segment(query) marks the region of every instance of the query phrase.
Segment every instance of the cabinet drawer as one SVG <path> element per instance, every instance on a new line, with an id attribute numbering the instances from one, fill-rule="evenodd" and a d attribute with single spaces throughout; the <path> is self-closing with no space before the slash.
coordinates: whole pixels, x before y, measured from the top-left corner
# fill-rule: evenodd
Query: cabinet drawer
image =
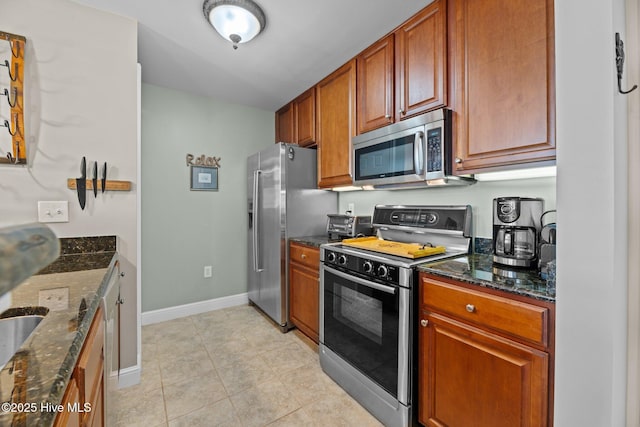
<path id="1" fill-rule="evenodd" d="M 319 271 L 319 249 L 317 248 L 307 246 L 294 243 L 291 243 L 290 248 L 290 262 L 293 262 L 301 264 L 316 271 Z"/>
<path id="2" fill-rule="evenodd" d="M 531 304 L 513 300 L 436 281 L 430 279 L 422 278 L 421 304 L 435 311 L 449 314 L 458 318 L 521 338 L 530 342 L 548 346 L 548 309 Z"/>
<path id="3" fill-rule="evenodd" d="M 81 404 L 88 403 L 95 404 L 94 400 L 100 391 L 98 387 L 102 386 L 103 368 L 104 326 L 103 315 L 100 307 L 96 313 L 84 344 L 76 368 L 76 377 L 78 384 Z"/>

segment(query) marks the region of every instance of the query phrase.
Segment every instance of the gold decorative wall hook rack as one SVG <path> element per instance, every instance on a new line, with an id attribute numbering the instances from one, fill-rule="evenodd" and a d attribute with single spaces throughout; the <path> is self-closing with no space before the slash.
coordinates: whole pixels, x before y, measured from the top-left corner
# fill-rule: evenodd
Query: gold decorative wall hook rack
<path id="1" fill-rule="evenodd" d="M 0 164 L 27 164 L 26 134 L 24 124 L 24 80 L 25 58 L 24 58 L 26 38 L 23 36 L 0 31 L 0 43 L 7 41 L 11 50 L 2 58 L 0 54 L 0 66 L 7 68 L 10 86 L 9 88 L 0 89 L 0 96 L 6 96 L 9 107 L 9 117 L 3 113 L 4 108 L 0 107 L 0 113 L 3 117 L 0 121 L 0 129 L 6 126 L 8 133 L 0 132 L 0 146 L 4 146 L 5 139 L 11 139 L 11 150 L 4 155 L 0 155 Z"/>

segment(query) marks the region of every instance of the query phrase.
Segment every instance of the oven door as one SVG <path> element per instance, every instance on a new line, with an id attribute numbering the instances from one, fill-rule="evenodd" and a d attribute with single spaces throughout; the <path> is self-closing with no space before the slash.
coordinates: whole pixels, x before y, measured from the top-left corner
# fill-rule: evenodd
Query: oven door
<path id="1" fill-rule="evenodd" d="M 321 272 L 321 321 L 320 340 L 322 344 L 331 350 L 346 362 L 381 387 L 400 402 L 406 405 L 408 401 L 409 325 L 409 289 L 373 282 L 324 265 Z"/>

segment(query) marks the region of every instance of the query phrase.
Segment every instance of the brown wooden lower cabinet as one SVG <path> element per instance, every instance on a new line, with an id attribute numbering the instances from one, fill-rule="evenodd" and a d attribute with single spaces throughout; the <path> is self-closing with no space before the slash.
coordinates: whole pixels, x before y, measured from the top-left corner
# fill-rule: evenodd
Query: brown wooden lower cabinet
<path id="1" fill-rule="evenodd" d="M 314 247 L 299 244 L 292 242 L 290 246 L 289 280 L 290 286 L 289 298 L 290 306 L 290 316 L 293 323 L 298 329 L 310 338 L 317 344 L 319 340 L 319 249 Z"/>
<path id="2" fill-rule="evenodd" d="M 96 312 L 90 328 L 88 332 L 70 381 L 62 401 L 64 411 L 59 413 L 53 426 L 68 427 L 74 426 L 93 427 L 104 426 L 104 383 L 103 379 L 104 365 L 104 324 L 102 310 L 100 307 Z"/>
<path id="3" fill-rule="evenodd" d="M 514 427 L 518 426 L 537 427 L 551 425 L 553 335 L 551 331 L 545 332 L 543 343 L 537 344 L 530 342 L 510 326 L 505 328 L 496 323 L 485 326 L 482 319 L 495 319 L 488 308 L 504 317 L 503 324 L 509 324 L 508 317 L 513 316 L 516 323 L 523 317 L 536 314 L 540 324 L 533 327 L 548 330 L 553 326 L 553 308 L 548 303 L 532 304 L 520 301 L 511 301 L 508 296 L 487 294 L 480 298 L 477 291 L 450 283 L 445 283 L 422 273 L 420 283 L 418 414 L 420 423 L 429 427 Z M 430 289 L 435 293 L 439 290 L 459 298 L 455 300 L 429 296 Z M 458 309 L 469 316 L 455 315 Z M 463 297 L 467 291 L 469 303 Z"/>
<path id="4" fill-rule="evenodd" d="M 63 410 L 58 413 L 54 426 L 79 427 L 81 423 L 80 413 L 76 411 L 71 411 L 72 406 L 79 401 L 79 393 L 75 378 L 72 378 L 68 385 L 61 403 L 63 406 Z"/>

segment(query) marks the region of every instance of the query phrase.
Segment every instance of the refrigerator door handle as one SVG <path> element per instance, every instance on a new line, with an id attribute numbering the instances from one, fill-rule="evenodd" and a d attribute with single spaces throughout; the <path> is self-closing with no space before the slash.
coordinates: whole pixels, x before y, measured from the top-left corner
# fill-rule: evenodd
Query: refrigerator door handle
<path id="1" fill-rule="evenodd" d="M 255 272 L 259 272 L 264 271 L 260 268 L 259 231 L 260 215 L 259 186 L 261 170 L 254 171 L 253 196 L 253 267 Z"/>

